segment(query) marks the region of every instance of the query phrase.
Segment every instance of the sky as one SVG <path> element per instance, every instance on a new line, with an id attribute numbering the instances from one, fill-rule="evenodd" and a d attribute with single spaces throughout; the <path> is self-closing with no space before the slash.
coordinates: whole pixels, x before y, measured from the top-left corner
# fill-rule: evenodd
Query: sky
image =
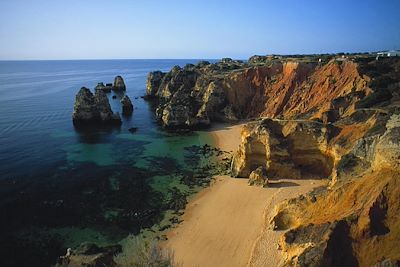
<path id="1" fill-rule="evenodd" d="M 168 58 L 173 59 L 183 58 L 210 59 L 226 57 L 245 59 L 255 54 L 300 54 L 346 52 L 364 52 L 381 50 L 400 49 L 400 0 L 317 0 L 236 0 L 102 0 L 0 0 L 0 60 L 53 59 L 154 59 Z"/>

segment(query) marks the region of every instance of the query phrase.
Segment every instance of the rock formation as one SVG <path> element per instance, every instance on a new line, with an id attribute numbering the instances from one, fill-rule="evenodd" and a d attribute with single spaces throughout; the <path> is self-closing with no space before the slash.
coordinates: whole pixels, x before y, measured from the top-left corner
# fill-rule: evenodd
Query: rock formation
<path id="1" fill-rule="evenodd" d="M 122 77 L 118 75 L 118 76 L 115 77 L 113 85 L 113 90 L 120 91 L 125 91 L 126 89 L 126 87 L 124 81 Z"/>
<path id="2" fill-rule="evenodd" d="M 122 114 L 128 116 L 132 114 L 133 110 L 133 105 L 130 99 L 126 94 L 121 100 L 122 108 Z"/>
<path id="3" fill-rule="evenodd" d="M 232 162 L 232 174 L 241 177 L 246 177 L 260 165 L 265 166 L 268 179 L 316 177 L 328 178 L 330 182 L 328 188 L 319 188 L 305 195 L 285 201 L 276 206 L 268 224 L 271 229 L 285 231 L 280 240 L 280 246 L 285 256 L 284 266 L 381 266 L 385 264 L 397 264 L 400 258 L 400 228 L 398 222 L 400 211 L 400 203 L 398 199 L 400 195 L 400 82 L 400 60 L 392 59 L 384 62 L 368 61 L 360 63 L 357 69 L 367 83 L 369 93 L 363 96 L 354 89 L 347 95 L 334 98 L 329 104 L 328 108 L 321 107 L 315 110 L 292 108 L 299 114 L 295 117 L 282 113 L 280 119 L 265 119 L 250 123 L 243 128 L 242 135 L 242 142 Z"/>
<path id="4" fill-rule="evenodd" d="M 97 84 L 95 88 L 96 91 L 99 90 L 103 91 L 107 93 L 111 92 L 112 88 L 113 87 L 109 84 L 105 85 L 103 84 L 105 83 L 101 82 Z"/>
<path id="5" fill-rule="evenodd" d="M 359 70 L 359 64 L 350 60 L 340 63 L 333 59 L 324 65 L 316 62 L 298 62 L 257 58 L 252 58 L 248 64 L 228 59 L 224 59 L 214 64 L 206 64 L 188 65 L 183 68 L 176 66 L 168 73 L 163 73 L 159 71 L 150 73 L 147 80 L 147 93 L 149 97 L 160 99 L 156 114 L 159 119 L 165 126 L 192 127 L 203 125 L 207 125 L 212 121 L 233 121 L 238 119 L 253 118 L 264 116 L 271 118 L 283 117 L 292 119 L 300 114 L 307 114 L 308 118 L 313 117 L 320 118 L 324 116 L 330 119 L 334 119 L 334 115 L 345 112 L 344 106 L 348 107 L 353 103 L 371 93 L 371 89 L 367 85 L 370 80 L 369 76 L 363 76 Z"/>
<path id="6" fill-rule="evenodd" d="M 242 142 L 232 161 L 232 175 L 236 177 L 249 177 L 250 173 L 255 170 L 260 166 L 266 167 L 266 176 L 271 179 L 280 179 L 289 178 L 293 179 L 317 177 L 322 178 L 328 178 L 331 174 L 335 160 L 334 151 L 330 148 L 329 144 L 332 134 L 337 129 L 333 126 L 311 121 L 304 122 L 292 121 L 294 122 L 279 121 L 275 121 L 271 119 L 265 119 L 260 121 L 248 124 L 242 131 Z"/>
<path id="7" fill-rule="evenodd" d="M 190 64 L 182 68 L 176 65 L 169 73 L 155 72 L 149 74 L 147 82 L 147 95 L 157 100 L 156 116 L 165 127 L 195 127 L 209 124 L 213 121 L 232 121 L 240 119 L 256 119 L 242 130 L 242 143 L 233 158 L 231 170 L 234 177 L 251 177 L 249 184 L 272 183 L 274 179 L 293 178 L 320 178 L 329 179 L 329 185 L 294 199 L 287 200 L 277 205 L 266 224 L 273 229 L 285 231 L 281 238 L 280 244 L 285 256 L 284 266 L 382 266 L 386 264 L 396 264 L 400 258 L 400 227 L 398 222 L 400 211 L 400 100 L 400 59 L 388 58 L 377 61 L 367 55 L 354 55 L 342 61 L 324 56 L 319 57 L 289 58 L 274 56 L 254 56 L 246 63 L 225 58 L 216 64 Z"/>
<path id="8" fill-rule="evenodd" d="M 399 241 L 400 228 L 397 219 L 400 213 L 400 204 L 398 200 L 400 193 L 399 185 L 400 170 L 399 166 L 400 158 L 400 114 L 393 114 L 387 119 L 379 118 L 386 121 L 386 129 L 383 133 L 379 133 L 369 136 L 373 139 L 368 146 L 364 146 L 364 155 L 360 154 L 360 148 L 358 144 L 341 158 L 337 171 L 341 173 L 341 177 L 329 189 L 318 192 L 311 192 L 308 196 L 286 201 L 277 206 L 270 223 L 273 227 L 281 230 L 292 229 L 285 233 L 281 240 L 281 246 L 287 255 L 286 266 L 311 266 L 308 260 L 312 259 L 314 266 L 370 266 L 376 264 L 383 259 L 399 259 L 400 251 L 396 248 Z M 362 168 L 356 169 L 357 164 L 362 164 Z M 374 125 L 380 125 L 377 121 Z M 309 238 L 314 235 L 314 239 Z"/>
<path id="9" fill-rule="evenodd" d="M 264 187 L 268 186 L 268 180 L 267 173 L 266 169 L 262 166 L 260 166 L 250 173 L 249 178 L 248 184 L 251 185 L 256 185 Z"/>
<path id="10" fill-rule="evenodd" d="M 74 125 L 78 126 L 93 125 L 117 125 L 121 124 L 121 119 L 119 114 L 114 114 L 112 110 L 107 97 L 105 93 L 101 90 L 96 90 L 95 94 L 94 96 L 88 88 L 82 87 L 76 96 L 72 117 Z"/>

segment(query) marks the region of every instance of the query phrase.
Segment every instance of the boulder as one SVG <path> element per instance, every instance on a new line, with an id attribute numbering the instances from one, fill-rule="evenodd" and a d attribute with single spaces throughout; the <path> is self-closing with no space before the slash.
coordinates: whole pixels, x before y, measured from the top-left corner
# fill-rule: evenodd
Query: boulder
<path id="1" fill-rule="evenodd" d="M 78 126 L 81 125 L 95 124 L 99 125 L 108 124 L 114 124 L 118 125 L 121 124 L 121 119 L 118 114 L 114 114 L 112 110 L 107 97 L 104 91 L 97 89 L 94 96 L 88 88 L 82 87 L 76 96 L 72 117 L 74 125 Z"/>
<path id="2" fill-rule="evenodd" d="M 121 100 L 122 108 L 122 114 L 124 115 L 128 115 L 128 116 L 132 114 L 133 110 L 133 105 L 130 99 L 126 94 Z"/>
<path id="3" fill-rule="evenodd" d="M 265 168 L 266 167 L 260 166 L 255 170 L 251 172 L 249 177 L 248 184 L 252 186 L 253 185 L 265 187 L 268 186 L 268 181 L 267 172 Z"/>
<path id="4" fill-rule="evenodd" d="M 135 133 L 138 129 L 137 127 L 132 127 L 127 130 L 131 133 Z"/>
<path id="5" fill-rule="evenodd" d="M 120 91 L 125 91 L 126 89 L 126 87 L 124 81 L 122 77 L 118 75 L 118 76 L 115 77 L 113 86 L 113 90 Z"/>

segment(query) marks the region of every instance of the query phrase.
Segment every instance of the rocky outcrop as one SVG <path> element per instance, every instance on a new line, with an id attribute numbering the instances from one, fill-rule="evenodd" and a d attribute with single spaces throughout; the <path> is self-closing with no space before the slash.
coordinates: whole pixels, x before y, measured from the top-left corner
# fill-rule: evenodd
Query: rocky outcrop
<path id="1" fill-rule="evenodd" d="M 112 87 L 113 89 L 112 84 L 103 85 L 105 84 L 102 82 L 101 82 L 97 84 L 95 88 L 96 92 L 98 90 L 103 91 L 107 93 L 111 92 L 112 89 Z"/>
<path id="2" fill-rule="evenodd" d="M 400 255 L 400 250 L 394 248 L 399 241 L 400 228 L 397 222 L 400 211 L 400 204 L 397 200 L 400 193 L 399 185 L 400 139 L 400 116 L 397 112 L 388 116 L 378 117 L 374 125 L 370 126 L 370 130 L 364 133 L 364 137 L 339 160 L 338 166 L 341 177 L 327 189 L 294 199 L 288 200 L 278 205 L 271 220 L 271 227 L 282 230 L 290 229 L 281 239 L 281 246 L 286 256 L 285 266 L 370 266 L 376 264 L 384 259 L 398 259 Z M 385 121 L 384 127 L 377 132 L 374 128 L 382 125 L 381 120 Z M 335 231 L 339 222 L 342 228 Z M 362 163 L 361 169 L 355 167 Z M 341 140 L 334 137 L 332 140 Z"/>
<path id="3" fill-rule="evenodd" d="M 232 174 L 238 177 L 248 177 L 253 175 L 259 166 L 263 166 L 269 183 L 273 183 L 273 179 L 292 178 L 327 178 L 331 181 L 327 187 L 316 189 L 312 192 L 294 199 L 287 200 L 277 205 L 273 213 L 268 216 L 267 224 L 269 228 L 284 232 L 279 245 L 285 256 L 284 266 L 380 266 L 384 264 L 397 264 L 400 254 L 398 247 L 400 232 L 398 217 L 400 210 L 399 196 L 400 158 L 400 84 L 400 60 L 391 59 L 381 63 L 366 58 L 364 62 L 346 62 L 340 63 L 331 61 L 325 65 L 317 66 L 315 70 L 303 69 L 304 73 L 316 81 L 326 74 L 329 66 L 333 76 L 337 64 L 344 76 L 335 78 L 335 84 L 339 83 L 340 87 L 335 89 L 325 84 L 317 86 L 323 92 L 320 96 L 315 92 L 310 95 L 299 95 L 301 91 L 295 88 L 283 106 L 274 105 L 282 102 L 279 98 L 280 92 L 276 92 L 277 98 L 266 101 L 271 104 L 260 114 L 273 119 L 263 119 L 249 123 L 242 129 L 242 142 L 232 161 Z M 274 64 L 272 59 L 264 58 L 254 58 L 252 64 L 261 66 L 267 62 Z M 305 84 L 304 77 L 294 75 L 293 71 L 290 76 L 300 84 Z M 291 95 L 296 95 L 300 99 L 296 105 L 291 103 Z M 347 86 L 346 78 L 353 81 L 351 88 Z M 358 67 L 350 71 L 352 63 Z M 324 104 L 323 96 L 329 99 Z M 306 88 L 302 88 L 307 92 L 313 92 Z M 318 72 L 320 77 L 313 76 Z M 335 95 L 339 90 L 343 93 Z"/>
<path id="4" fill-rule="evenodd" d="M 200 62 L 196 65 L 189 64 L 182 68 L 178 66 L 173 67 L 171 71 L 167 73 L 155 72 L 150 73 L 147 80 L 147 95 L 160 101 L 156 111 L 157 118 L 167 127 L 195 127 L 209 124 L 211 120 L 225 120 L 235 117 L 226 105 L 225 100 L 224 93 L 219 83 L 222 78 L 224 73 L 239 69 L 244 66 L 244 63 L 226 59 L 217 64 L 209 64 L 209 62 Z"/>
<path id="5" fill-rule="evenodd" d="M 265 119 L 258 122 L 254 122 L 247 125 L 242 132 L 242 142 L 232 161 L 232 175 L 236 177 L 249 177 L 250 173 L 260 166 L 266 167 L 266 176 L 271 179 L 295 179 L 315 177 L 323 178 L 327 178 L 331 175 L 335 162 L 335 156 L 329 144 L 333 134 L 337 129 L 331 125 L 326 125 L 316 122 L 303 122 L 295 121 L 291 122 L 283 121 L 275 121 L 271 119 Z"/>
<path id="6" fill-rule="evenodd" d="M 114 79 L 114 83 L 107 83 L 105 86 L 103 82 L 100 82 L 96 85 L 95 90 L 104 91 L 102 92 L 108 93 L 112 91 L 110 90 L 119 91 L 124 91 L 126 90 L 126 86 L 122 77 L 122 76 L 117 75 Z"/>
<path id="7" fill-rule="evenodd" d="M 132 114 L 133 110 L 133 105 L 130 99 L 126 94 L 121 100 L 122 108 L 122 115 L 128 116 Z"/>
<path id="8" fill-rule="evenodd" d="M 114 260 L 114 256 L 122 251 L 122 247 L 119 245 L 104 247 L 98 247 L 97 245 L 90 243 L 83 243 L 76 249 L 72 250 L 68 248 L 66 255 L 60 257 L 54 267 L 101 267 L 105 266 L 110 267 L 114 267 L 118 266 Z"/>
<path id="9" fill-rule="evenodd" d="M 118 114 L 114 114 L 112 110 L 107 97 L 105 93 L 101 90 L 96 90 L 95 94 L 94 96 L 88 88 L 82 87 L 76 96 L 72 117 L 74 125 L 78 126 L 91 125 L 117 125 L 121 124 L 121 119 Z"/>
<path id="10" fill-rule="evenodd" d="M 159 88 L 163 78 L 165 75 L 166 74 L 160 71 L 156 71 L 149 73 L 149 74 L 147 78 L 146 88 L 146 92 L 147 96 L 154 97 L 155 97 L 158 89 Z"/>
<path id="11" fill-rule="evenodd" d="M 126 87 L 124 81 L 122 77 L 118 75 L 118 76 L 115 77 L 113 85 L 113 90 L 120 91 L 125 91 L 126 89 Z"/>
<path id="12" fill-rule="evenodd" d="M 321 64 L 316 61 L 312 62 L 297 62 L 256 57 L 251 59 L 249 64 L 229 59 L 224 59 L 214 64 L 208 64 L 187 65 L 184 69 L 176 65 L 169 73 L 155 72 L 150 73 L 147 80 L 147 95 L 160 100 L 157 110 L 157 116 L 164 125 L 193 127 L 199 125 L 207 125 L 212 121 L 227 121 L 264 116 L 271 118 L 283 117 L 288 118 L 293 118 L 301 116 L 307 118 L 322 118 L 326 122 L 332 122 L 339 115 L 344 113 L 353 104 L 371 93 L 368 83 L 370 78 L 361 74 L 358 69 L 359 64 L 349 60 L 340 63 L 332 60 L 326 64 Z"/>

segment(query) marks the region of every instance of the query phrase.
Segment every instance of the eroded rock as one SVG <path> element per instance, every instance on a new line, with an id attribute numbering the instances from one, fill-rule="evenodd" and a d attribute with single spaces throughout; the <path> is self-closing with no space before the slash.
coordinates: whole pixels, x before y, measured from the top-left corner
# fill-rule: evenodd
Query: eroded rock
<path id="1" fill-rule="evenodd" d="M 121 124 L 121 119 L 118 114 L 114 114 L 112 110 L 107 97 L 105 93 L 101 90 L 96 90 L 95 94 L 94 96 L 88 88 L 82 87 L 76 96 L 72 117 L 74 125 L 78 126 L 91 125 L 117 125 Z"/>
<path id="2" fill-rule="evenodd" d="M 252 57 L 249 64 L 229 59 L 224 59 L 214 64 L 206 64 L 188 65 L 183 68 L 176 66 L 168 73 L 156 72 L 150 73 L 147 80 L 147 95 L 160 100 L 157 112 L 158 117 L 164 125 L 187 126 L 208 125 L 210 121 L 227 121 L 265 116 L 272 118 L 283 116 L 287 118 L 303 114 L 309 118 L 313 117 L 321 120 L 326 123 L 334 122 L 342 114 L 357 101 L 371 93 L 368 83 L 370 78 L 359 73 L 357 62 L 347 61 L 340 64 L 333 60 L 324 65 L 319 65 L 317 61 L 308 63 L 277 60 L 272 61 L 267 57 Z M 175 95 L 180 98 L 177 102 Z"/>
<path id="3" fill-rule="evenodd" d="M 118 75 L 118 77 L 117 75 L 114 79 L 113 88 L 113 90 L 120 91 L 125 91 L 126 89 L 126 87 L 124 81 L 122 77 Z"/>
<path id="4" fill-rule="evenodd" d="M 333 126 L 328 126 L 314 122 L 282 122 L 269 119 L 264 120 L 246 125 L 242 131 L 242 141 L 237 152 L 233 158 L 231 171 L 234 177 L 249 177 L 251 172 L 260 166 L 265 167 L 268 178 L 275 179 L 296 179 L 308 177 L 312 177 L 327 178 L 331 174 L 334 163 L 334 158 L 329 154 L 333 152 L 329 149 L 330 133 L 335 130 Z"/>
<path id="5" fill-rule="evenodd" d="M 133 105 L 130 99 L 126 94 L 121 100 L 122 108 L 122 114 L 128 116 L 132 114 L 133 110 Z"/>
<path id="6" fill-rule="evenodd" d="M 266 167 L 261 166 L 259 167 L 250 173 L 249 179 L 248 182 L 249 185 L 253 185 L 265 187 L 268 186 L 268 181 L 267 172 L 265 168 Z"/>

